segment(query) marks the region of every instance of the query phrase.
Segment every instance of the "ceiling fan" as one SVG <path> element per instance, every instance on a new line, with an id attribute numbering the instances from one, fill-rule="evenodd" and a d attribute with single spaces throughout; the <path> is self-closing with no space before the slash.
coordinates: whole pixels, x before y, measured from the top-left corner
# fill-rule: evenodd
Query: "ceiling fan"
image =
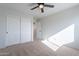
<path id="1" fill-rule="evenodd" d="M 44 7 L 54 8 L 54 5 L 50 5 L 43 3 L 37 3 L 37 6 L 30 9 L 33 10 L 37 8 L 40 8 L 41 12 L 44 13 Z"/>

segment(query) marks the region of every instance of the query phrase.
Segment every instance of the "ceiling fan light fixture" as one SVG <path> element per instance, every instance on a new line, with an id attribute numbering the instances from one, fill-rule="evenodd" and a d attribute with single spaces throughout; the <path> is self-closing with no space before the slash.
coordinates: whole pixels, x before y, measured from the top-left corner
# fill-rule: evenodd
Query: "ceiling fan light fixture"
<path id="1" fill-rule="evenodd" d="M 44 8 L 44 5 L 40 4 L 39 7 L 40 8 Z"/>
<path id="2" fill-rule="evenodd" d="M 51 5 L 43 3 L 37 3 L 37 6 L 30 9 L 33 10 L 37 8 L 39 8 L 43 14 L 44 11 L 44 7 L 46 7 L 53 8 L 54 6 L 55 5 Z"/>

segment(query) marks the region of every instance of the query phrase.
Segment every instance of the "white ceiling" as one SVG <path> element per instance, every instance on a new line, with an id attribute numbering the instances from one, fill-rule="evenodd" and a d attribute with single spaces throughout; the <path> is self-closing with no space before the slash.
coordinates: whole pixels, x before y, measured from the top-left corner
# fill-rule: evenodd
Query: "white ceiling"
<path id="1" fill-rule="evenodd" d="M 0 6 L 7 7 L 8 8 L 15 9 L 16 10 L 24 13 L 27 14 L 34 16 L 36 18 L 41 18 L 55 13 L 61 11 L 65 9 L 67 9 L 76 5 L 78 5 L 78 3 L 48 3 L 46 4 L 55 5 L 55 7 L 53 8 L 49 8 L 45 7 L 44 9 L 46 11 L 43 13 L 40 12 L 39 8 L 38 8 L 34 10 L 30 10 L 31 8 L 37 5 L 38 4 L 30 3 L 15 3 L 17 4 L 13 3 L 8 3 L 6 4 L 0 4 Z"/>

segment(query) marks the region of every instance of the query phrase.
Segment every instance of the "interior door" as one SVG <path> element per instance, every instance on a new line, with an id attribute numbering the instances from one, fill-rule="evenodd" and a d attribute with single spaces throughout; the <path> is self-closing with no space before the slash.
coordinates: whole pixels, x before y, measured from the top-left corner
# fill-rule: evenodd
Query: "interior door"
<path id="1" fill-rule="evenodd" d="M 22 16 L 21 19 L 21 43 L 28 42 L 33 40 L 33 34 L 32 36 L 33 32 L 33 26 L 32 28 L 33 24 L 32 19 L 30 18 L 25 17 L 27 16 Z"/>
<path id="2" fill-rule="evenodd" d="M 5 16 L 1 14 L 0 17 L 0 48 L 4 48 L 5 47 L 5 43 L 6 33 L 6 17 Z"/>
<path id="3" fill-rule="evenodd" d="M 6 31 L 7 35 L 6 44 L 8 46 L 19 43 L 20 41 L 20 17 L 19 16 L 9 15 L 11 16 L 7 16 L 7 33 Z"/>

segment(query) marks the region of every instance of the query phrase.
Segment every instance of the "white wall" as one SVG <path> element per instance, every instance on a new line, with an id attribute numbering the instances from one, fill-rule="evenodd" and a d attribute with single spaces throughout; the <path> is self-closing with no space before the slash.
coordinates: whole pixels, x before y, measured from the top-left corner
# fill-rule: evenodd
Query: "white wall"
<path id="1" fill-rule="evenodd" d="M 5 41 L 6 33 L 5 35 L 6 29 L 5 24 L 6 26 L 5 20 L 5 16 L 3 16 L 0 12 L 0 46 L 2 49 L 5 45 Z"/>
<path id="2" fill-rule="evenodd" d="M 76 6 L 72 8 L 70 8 L 66 10 L 64 10 L 53 15 L 51 15 L 47 17 L 40 19 L 40 20 L 42 27 L 42 38 L 45 39 L 46 39 L 52 35 L 53 35 L 59 32 L 69 26 L 73 24 L 74 24 L 74 28 L 75 26 L 74 31 L 74 42 L 67 45 L 71 47 L 79 48 L 79 5 L 77 6 Z"/>

